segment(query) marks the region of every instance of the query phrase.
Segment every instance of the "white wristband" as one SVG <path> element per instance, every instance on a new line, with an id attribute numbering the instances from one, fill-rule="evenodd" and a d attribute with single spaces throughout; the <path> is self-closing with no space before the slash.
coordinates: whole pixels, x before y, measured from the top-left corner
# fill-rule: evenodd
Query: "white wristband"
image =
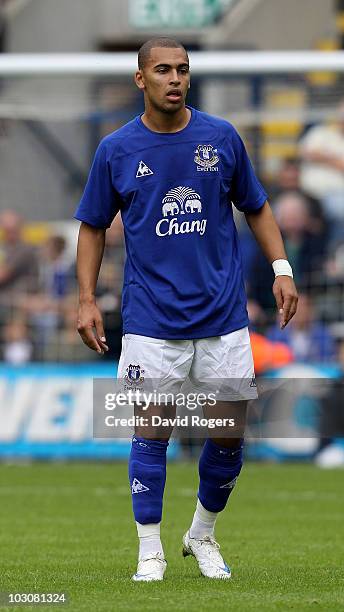
<path id="1" fill-rule="evenodd" d="M 276 259 L 272 264 L 273 269 L 276 277 L 281 275 L 285 275 L 293 278 L 293 274 L 292 269 L 288 261 L 284 259 Z"/>

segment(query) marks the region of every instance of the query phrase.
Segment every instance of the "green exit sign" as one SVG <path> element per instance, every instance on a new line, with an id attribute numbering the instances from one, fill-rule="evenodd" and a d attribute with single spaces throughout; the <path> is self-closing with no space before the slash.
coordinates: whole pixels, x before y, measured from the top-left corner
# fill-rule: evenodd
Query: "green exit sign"
<path id="1" fill-rule="evenodd" d="M 171 28 L 186 29 L 195 28 L 212 24 L 225 6 L 228 7 L 234 0 L 129 0 L 129 20 L 131 25 L 138 29 Z"/>

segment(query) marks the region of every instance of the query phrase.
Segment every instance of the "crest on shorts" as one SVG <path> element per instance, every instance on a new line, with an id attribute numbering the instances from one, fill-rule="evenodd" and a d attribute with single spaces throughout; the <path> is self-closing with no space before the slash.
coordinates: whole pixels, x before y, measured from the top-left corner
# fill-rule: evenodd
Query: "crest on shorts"
<path id="1" fill-rule="evenodd" d="M 219 168 L 215 167 L 219 160 L 219 156 L 217 155 L 217 151 L 210 143 L 205 145 L 199 145 L 195 151 L 195 155 L 194 160 L 198 167 L 198 169 L 208 170 L 212 169 L 217 171 Z"/>
<path id="2" fill-rule="evenodd" d="M 133 384 L 135 384 L 140 383 L 144 381 L 144 377 L 143 375 L 144 371 L 141 367 L 140 365 L 129 364 L 129 365 L 126 369 L 126 374 L 125 379 L 128 383 Z"/>
<path id="3" fill-rule="evenodd" d="M 255 375 L 253 374 L 251 379 L 250 386 L 251 387 L 257 387 Z"/>

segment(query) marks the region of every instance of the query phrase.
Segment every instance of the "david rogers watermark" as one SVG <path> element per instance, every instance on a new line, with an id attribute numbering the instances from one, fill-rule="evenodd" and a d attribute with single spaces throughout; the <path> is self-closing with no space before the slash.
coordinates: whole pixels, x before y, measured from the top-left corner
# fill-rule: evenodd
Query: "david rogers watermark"
<path id="1" fill-rule="evenodd" d="M 157 415 L 152 415 L 148 417 L 138 416 L 132 416 L 127 418 L 123 417 L 117 417 L 113 414 L 109 414 L 105 416 L 105 426 L 109 428 L 144 427 L 184 428 L 197 427 L 202 428 L 206 427 L 210 429 L 229 427 L 235 427 L 235 418 L 209 418 L 203 417 L 193 414 L 194 415 L 177 416 L 172 418 L 164 417 Z"/>

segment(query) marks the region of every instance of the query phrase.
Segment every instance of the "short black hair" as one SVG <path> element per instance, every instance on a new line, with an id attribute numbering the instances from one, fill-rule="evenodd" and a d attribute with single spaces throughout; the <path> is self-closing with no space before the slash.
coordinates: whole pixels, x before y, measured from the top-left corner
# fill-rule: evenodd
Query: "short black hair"
<path id="1" fill-rule="evenodd" d="M 138 55 L 138 65 L 139 69 L 144 68 L 145 64 L 149 59 L 151 50 L 154 48 L 179 48 L 185 51 L 187 59 L 189 59 L 187 52 L 184 46 L 180 42 L 173 38 L 167 37 L 156 37 L 147 41 L 143 44 L 139 50 Z"/>

